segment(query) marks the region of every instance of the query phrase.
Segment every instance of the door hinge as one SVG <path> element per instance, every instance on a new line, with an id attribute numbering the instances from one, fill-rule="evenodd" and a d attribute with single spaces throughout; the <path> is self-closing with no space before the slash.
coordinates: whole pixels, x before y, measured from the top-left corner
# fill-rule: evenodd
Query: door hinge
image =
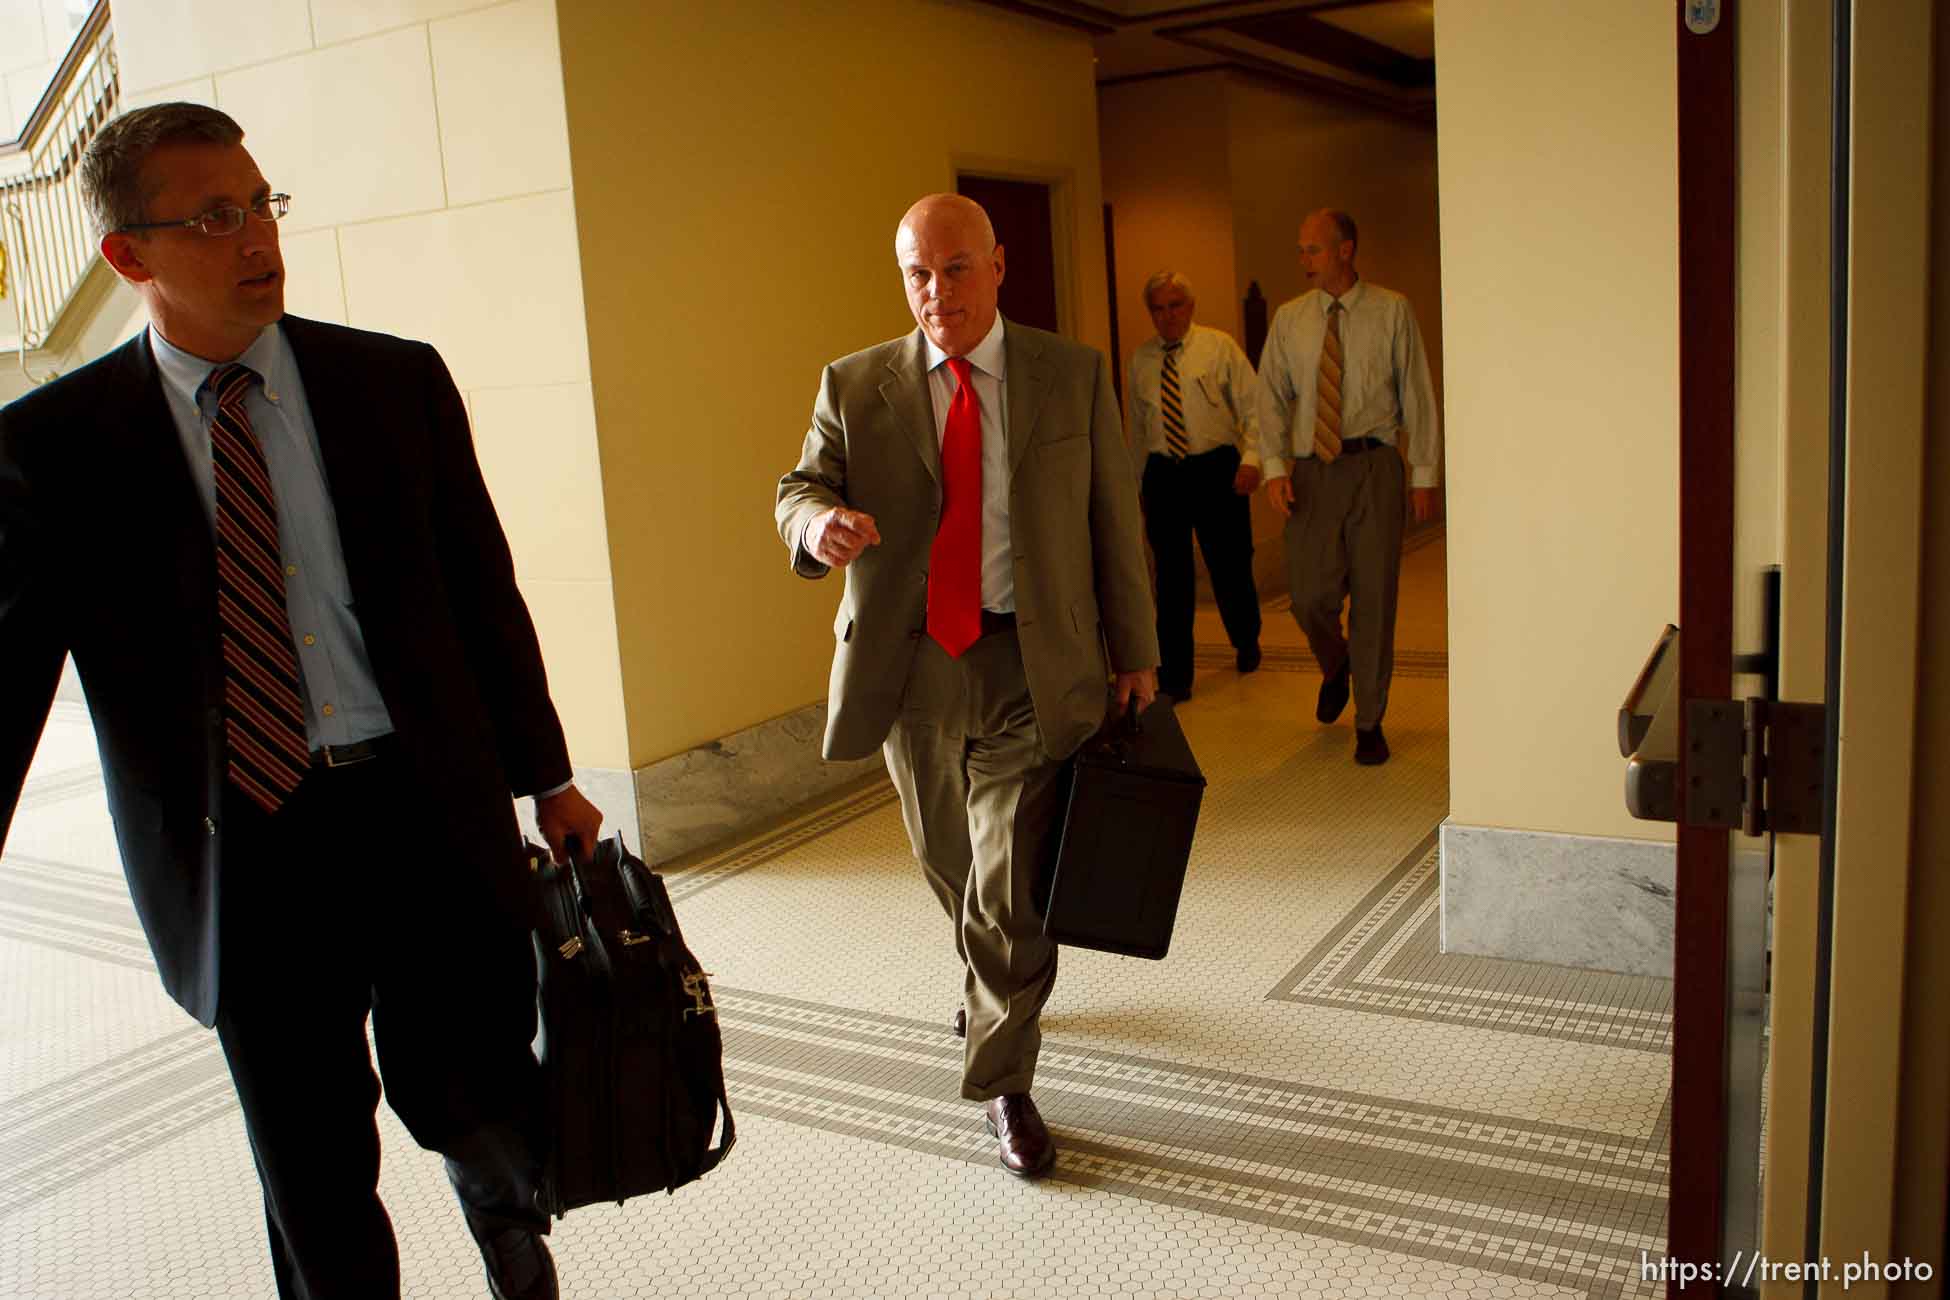
<path id="1" fill-rule="evenodd" d="M 1744 701 L 1701 699 L 1687 700 L 1686 783 L 1683 820 L 1689 825 L 1739 827 L 1746 835 L 1820 833 L 1824 800 L 1825 708 L 1822 704 L 1786 703 L 1750 697 Z"/>

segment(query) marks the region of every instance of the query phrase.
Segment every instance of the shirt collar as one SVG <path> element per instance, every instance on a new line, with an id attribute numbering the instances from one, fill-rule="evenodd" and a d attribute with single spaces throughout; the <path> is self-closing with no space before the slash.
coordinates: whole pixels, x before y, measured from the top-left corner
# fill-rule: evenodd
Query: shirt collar
<path id="1" fill-rule="evenodd" d="M 1005 382 L 1004 320 L 999 311 L 991 329 L 981 342 L 966 354 L 971 365 L 1001 382 Z M 926 369 L 930 373 L 948 359 L 947 354 L 926 338 L 924 333 L 927 364 Z"/>
<path id="2" fill-rule="evenodd" d="M 1345 310 L 1350 311 L 1358 304 L 1364 294 L 1365 280 L 1357 278 L 1355 282 L 1338 300 L 1324 290 L 1321 290 L 1321 309 L 1323 318 L 1337 300 Z"/>
<path id="3" fill-rule="evenodd" d="M 152 323 L 148 328 L 151 348 L 168 389 L 186 403 L 197 405 L 201 386 L 218 364 L 185 351 L 168 342 Z M 260 334 L 235 360 L 254 371 L 262 378 L 266 394 L 273 396 L 280 392 L 288 351 L 278 325 L 274 323 L 264 327 Z"/>
<path id="4" fill-rule="evenodd" d="M 1184 351 L 1188 350 L 1196 333 L 1201 327 L 1195 322 L 1188 326 L 1186 332 L 1178 342 L 1179 350 Z M 1162 353 L 1170 346 L 1169 341 L 1165 340 L 1161 334 L 1153 334 L 1149 345 Z"/>

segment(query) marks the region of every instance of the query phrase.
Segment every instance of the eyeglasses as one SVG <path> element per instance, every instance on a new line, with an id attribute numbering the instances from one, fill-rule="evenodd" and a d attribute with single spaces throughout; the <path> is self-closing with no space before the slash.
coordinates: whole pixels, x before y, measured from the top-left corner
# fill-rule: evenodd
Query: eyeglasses
<path id="1" fill-rule="evenodd" d="M 247 215 L 268 223 L 274 223 L 287 215 L 292 200 L 289 194 L 273 193 L 253 201 L 247 208 L 230 205 L 215 208 L 193 218 L 139 223 L 119 227 L 117 234 L 144 230 L 178 228 L 196 229 L 209 236 L 218 237 L 230 235 L 242 228 Z"/>

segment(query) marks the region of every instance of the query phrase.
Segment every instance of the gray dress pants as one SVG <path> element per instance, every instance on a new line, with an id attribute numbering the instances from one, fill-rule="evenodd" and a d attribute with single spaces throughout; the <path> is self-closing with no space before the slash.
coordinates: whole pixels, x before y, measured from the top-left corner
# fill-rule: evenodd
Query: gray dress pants
<path id="1" fill-rule="evenodd" d="M 897 719 L 883 748 L 887 765 L 898 791 L 906 830 L 925 877 L 955 927 L 957 950 L 965 965 L 964 996 L 967 1015 L 962 1097 L 980 1101 L 1030 1091 L 1040 1044 L 1039 1015 L 1056 978 L 1057 946 L 1043 935 L 1038 879 L 1060 829 L 1063 765 L 1044 754 L 1015 631 L 1011 628 L 982 637 L 957 660 L 929 638 L 922 638 Z"/>
<path id="2" fill-rule="evenodd" d="M 1293 509 L 1285 524 L 1284 538 L 1293 613 L 1324 676 L 1332 676 L 1350 666 L 1357 729 L 1378 727 L 1385 713 L 1392 674 L 1399 579 L 1405 519 L 1406 471 L 1399 451 L 1386 445 L 1341 456 L 1328 465 L 1310 456 L 1292 463 Z M 1342 603 L 1347 605 L 1347 632 L 1342 634 Z"/>

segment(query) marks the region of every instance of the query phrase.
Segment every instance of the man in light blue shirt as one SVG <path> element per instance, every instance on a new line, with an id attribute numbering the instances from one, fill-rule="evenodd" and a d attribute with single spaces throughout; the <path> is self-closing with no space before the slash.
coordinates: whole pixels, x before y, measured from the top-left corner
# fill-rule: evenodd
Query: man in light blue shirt
<path id="1" fill-rule="evenodd" d="M 80 173 L 104 258 L 144 301 L 151 325 L 122 348 L 0 410 L 0 738 L 0 838 L 10 821 L 66 655 L 71 654 L 89 702 L 129 889 L 168 993 L 220 1039 L 263 1192 L 271 1260 L 280 1296 L 399 1296 L 398 1248 L 377 1193 L 379 1088 L 419 1144 L 442 1153 L 497 1300 L 555 1300 L 558 1285 L 535 1198 L 543 1139 L 531 928 L 535 899 L 510 795 L 535 796 L 538 825 L 556 855 L 593 848 L 602 817 L 575 788 L 535 634 L 475 458 L 461 397 L 432 347 L 285 315 L 277 222 L 291 201 L 268 186 L 230 117 L 180 102 L 139 109 L 105 126 L 86 150 Z"/>
<path id="2" fill-rule="evenodd" d="M 1293 612 L 1324 675 L 1315 715 L 1323 724 L 1337 721 L 1352 692 L 1356 705 L 1356 763 L 1377 766 L 1390 756 L 1382 728 L 1391 678 L 1405 506 L 1411 506 L 1418 522 L 1432 517 L 1441 456 L 1439 419 L 1425 351 L 1412 309 L 1402 295 L 1360 279 L 1356 266 L 1358 228 L 1344 212 L 1324 209 L 1305 218 L 1299 240 L 1302 268 L 1315 288 L 1278 309 L 1260 359 L 1260 429 L 1267 496 L 1282 516 Z M 1343 603 L 1347 606 L 1347 634 L 1340 628 Z"/>

